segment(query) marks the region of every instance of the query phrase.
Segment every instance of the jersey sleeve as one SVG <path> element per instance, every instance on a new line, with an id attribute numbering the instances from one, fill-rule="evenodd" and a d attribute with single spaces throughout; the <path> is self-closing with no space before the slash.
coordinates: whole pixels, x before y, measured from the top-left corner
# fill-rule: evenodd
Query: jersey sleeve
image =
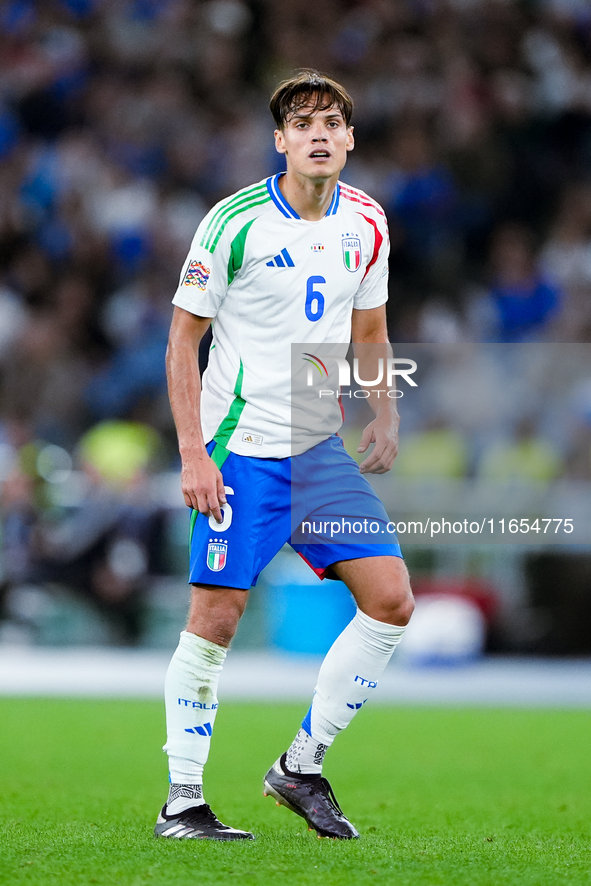
<path id="1" fill-rule="evenodd" d="M 206 234 L 218 207 L 216 206 L 203 219 L 196 232 L 180 275 L 179 284 L 173 299 L 173 304 L 195 315 L 212 318 L 216 316 L 227 291 L 228 285 L 228 257 L 227 238 L 222 236 L 212 253 L 205 246 Z"/>
<path id="2" fill-rule="evenodd" d="M 371 254 L 360 286 L 356 294 L 353 308 L 362 310 L 374 308 L 384 304 L 388 298 L 388 273 L 389 239 L 387 222 L 384 214 L 380 211 L 362 215 L 369 228 L 369 237 Z"/>

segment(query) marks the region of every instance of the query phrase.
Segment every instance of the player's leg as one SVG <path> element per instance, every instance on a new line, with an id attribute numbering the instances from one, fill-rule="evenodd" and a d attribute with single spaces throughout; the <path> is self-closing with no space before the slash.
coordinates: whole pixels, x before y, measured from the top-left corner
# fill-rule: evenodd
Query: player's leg
<path id="1" fill-rule="evenodd" d="M 167 811 L 177 813 L 202 802 L 203 770 L 208 757 L 210 742 L 218 706 L 217 687 L 227 651 L 247 602 L 248 591 L 217 587 L 202 587 L 193 585 L 187 629 L 182 632 L 179 643 L 170 663 L 165 680 L 165 696 L 167 731 L 167 741 L 164 749 L 169 757 L 170 789 Z"/>
<path id="2" fill-rule="evenodd" d="M 318 834 L 347 838 L 358 836 L 355 829 L 333 802 L 334 796 L 322 774 L 324 755 L 338 733 L 345 727 L 370 697 L 402 636 L 414 607 L 407 570 L 395 537 L 388 532 L 389 519 L 382 504 L 365 477 L 361 476 L 357 464 L 347 455 L 340 440 L 329 439 L 311 451 L 300 473 L 314 474 L 312 488 L 320 498 L 317 508 L 306 519 L 308 535 L 294 533 L 291 544 L 321 576 L 328 572 L 346 582 L 358 605 L 356 616 L 335 641 L 322 664 L 311 706 L 291 746 L 274 765 L 265 778 L 265 790 L 303 816 Z M 368 527 L 363 535 L 355 534 L 362 525 Z M 338 531 L 338 525 L 348 527 Z"/>
<path id="3" fill-rule="evenodd" d="M 336 562 L 332 567 L 333 572 L 346 584 L 356 600 L 358 608 L 355 616 L 335 641 L 326 656 L 321 667 L 312 703 L 301 730 L 287 753 L 287 767 L 296 772 L 320 773 L 324 754 L 338 733 L 345 728 L 374 692 L 385 668 L 402 637 L 414 607 L 407 570 L 403 559 L 386 555 Z"/>
<path id="4" fill-rule="evenodd" d="M 208 836 L 214 839 L 251 838 L 250 833 L 233 831 L 218 823 L 206 822 L 208 834 L 195 833 L 204 814 L 209 815 L 203 796 L 203 770 L 206 763 L 218 705 L 217 687 L 227 651 L 247 602 L 248 590 L 254 584 L 260 571 L 285 542 L 289 534 L 289 468 L 276 459 L 260 459 L 237 456 L 224 450 L 221 455 L 228 504 L 223 507 L 224 519 L 221 525 L 201 514 L 191 513 L 190 581 L 193 585 L 189 618 L 167 673 L 165 688 L 167 723 L 167 742 L 165 747 L 170 759 L 170 785 L 169 797 L 156 826 L 156 833 L 166 836 L 183 837 Z M 278 511 L 282 487 L 288 488 L 283 513 Z"/>
<path id="5" fill-rule="evenodd" d="M 358 605 L 357 614 L 332 645 L 321 666 L 311 706 L 292 744 L 265 776 L 264 791 L 305 818 L 320 836 L 355 838 L 359 834 L 342 812 L 327 781 L 322 776 L 322 767 L 325 754 L 339 732 L 345 728 L 370 697 L 402 636 L 413 610 L 413 601 L 407 570 L 401 557 L 376 556 L 332 563 L 332 570 L 349 587 Z"/>
<path id="6" fill-rule="evenodd" d="M 292 772 L 321 773 L 323 754 L 339 732 L 371 696 L 384 669 L 401 638 L 414 606 L 407 568 L 382 503 L 338 438 L 329 438 L 298 460 L 296 467 L 303 475 L 300 482 L 303 487 L 311 474 L 318 504 L 305 523 L 313 528 L 294 536 L 293 546 L 319 574 L 339 578 L 346 584 L 356 601 L 358 609 L 355 617 L 330 649 L 322 666 L 312 705 L 287 755 L 287 765 Z"/>
<path id="7" fill-rule="evenodd" d="M 170 785 L 168 798 L 156 826 L 157 835 L 177 837 L 207 836 L 222 840 L 252 838 L 248 832 L 233 829 L 221 824 L 206 805 L 203 793 L 203 772 L 208 756 L 218 706 L 217 687 L 227 651 L 247 602 L 248 592 L 240 589 L 193 585 L 188 623 L 170 663 L 165 680 L 165 696 L 167 731 L 166 751 L 169 759 Z"/>

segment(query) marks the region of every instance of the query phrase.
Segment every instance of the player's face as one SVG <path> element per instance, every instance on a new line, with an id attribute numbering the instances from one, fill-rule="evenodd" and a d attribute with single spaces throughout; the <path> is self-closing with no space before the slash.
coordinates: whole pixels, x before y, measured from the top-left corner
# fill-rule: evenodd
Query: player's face
<path id="1" fill-rule="evenodd" d="M 341 112 L 336 106 L 323 110 L 314 110 L 312 106 L 302 108 L 288 118 L 283 130 L 275 130 L 275 142 L 277 151 L 286 155 L 288 170 L 316 180 L 324 180 L 339 174 L 346 162 L 347 153 L 354 148 L 353 127 L 347 127 Z"/>

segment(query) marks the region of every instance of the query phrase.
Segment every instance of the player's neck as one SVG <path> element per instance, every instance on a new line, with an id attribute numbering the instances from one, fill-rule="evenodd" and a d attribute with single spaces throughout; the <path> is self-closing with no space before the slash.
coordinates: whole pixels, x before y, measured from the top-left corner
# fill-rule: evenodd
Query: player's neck
<path id="1" fill-rule="evenodd" d="M 330 205 L 338 179 L 338 174 L 321 181 L 311 179 L 288 169 L 287 173 L 279 178 L 279 187 L 286 200 L 302 219 L 313 221 L 318 221 L 324 217 Z"/>

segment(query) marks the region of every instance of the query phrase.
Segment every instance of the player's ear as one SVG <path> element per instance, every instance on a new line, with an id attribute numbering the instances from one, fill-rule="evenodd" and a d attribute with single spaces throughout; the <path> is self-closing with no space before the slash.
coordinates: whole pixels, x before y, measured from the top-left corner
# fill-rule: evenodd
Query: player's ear
<path id="1" fill-rule="evenodd" d="M 354 141 L 353 126 L 349 126 L 347 130 L 347 135 L 346 150 L 351 152 L 354 148 Z"/>
<path id="2" fill-rule="evenodd" d="M 284 142 L 283 131 L 280 129 L 274 131 L 275 145 L 277 152 L 282 153 L 286 153 L 286 148 Z"/>

